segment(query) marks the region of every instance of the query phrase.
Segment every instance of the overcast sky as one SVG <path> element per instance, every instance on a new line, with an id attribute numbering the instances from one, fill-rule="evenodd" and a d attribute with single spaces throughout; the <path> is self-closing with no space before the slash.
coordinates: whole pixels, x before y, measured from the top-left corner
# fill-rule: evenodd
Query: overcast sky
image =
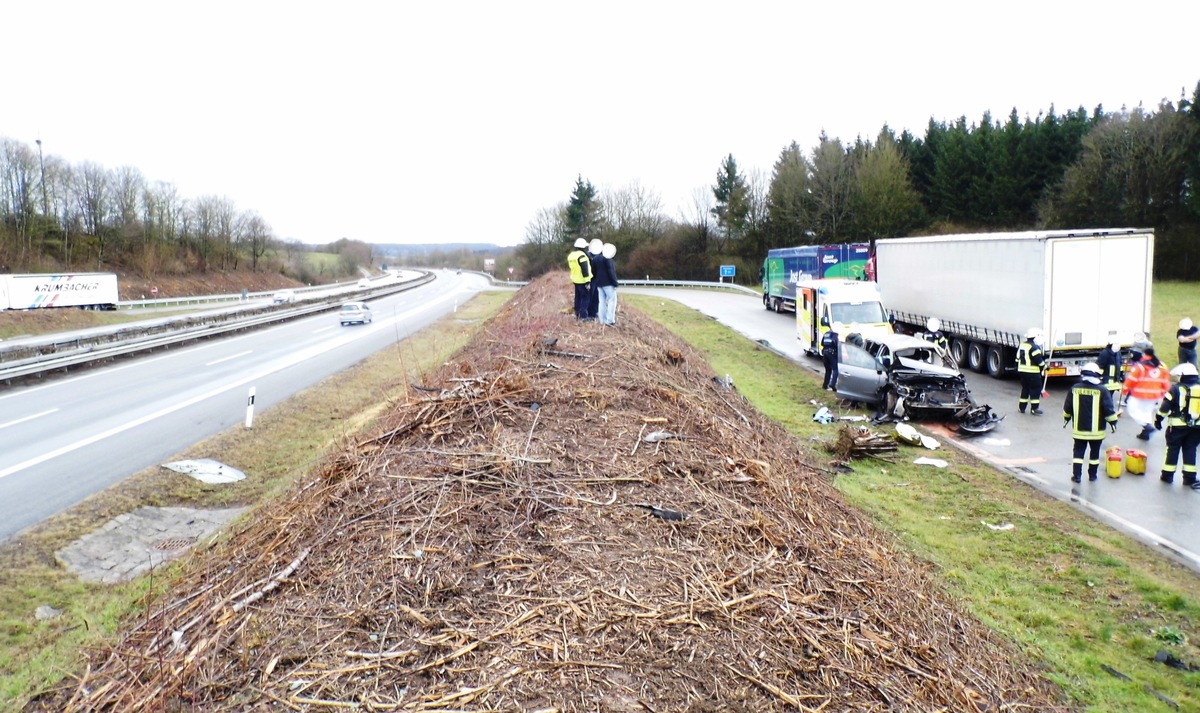
<path id="1" fill-rule="evenodd" d="M 0 91 L 0 133 L 71 162 L 137 167 L 148 180 L 172 182 L 187 199 L 216 194 L 263 216 L 279 237 L 316 244 L 344 237 L 371 242 L 485 242 L 518 245 L 536 212 L 568 199 L 578 174 L 602 190 L 638 185 L 659 195 L 670 218 L 690 214 L 694 191 L 713 185 L 722 157 L 731 153 L 745 172 L 769 173 L 781 150 L 794 140 L 808 153 L 822 130 L 847 142 L 875 136 L 883 123 L 921 135 L 929 120 L 979 119 L 987 109 L 1002 120 L 1015 107 L 1021 116 L 1102 105 L 1109 111 L 1190 96 L 1200 78 L 1200 3 L 1152 0 L 1128 3 L 1011 0 L 1005 3 L 748 1 L 464 2 L 336 2 L 41 0 L 6 3 L 1 51 L 6 65 Z"/>

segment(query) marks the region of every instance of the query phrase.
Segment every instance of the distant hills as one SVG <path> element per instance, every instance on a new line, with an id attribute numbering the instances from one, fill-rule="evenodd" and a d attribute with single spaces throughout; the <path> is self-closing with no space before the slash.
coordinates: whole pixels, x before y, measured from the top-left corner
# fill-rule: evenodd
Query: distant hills
<path id="1" fill-rule="evenodd" d="M 371 247 L 377 256 L 400 257 L 415 255 L 427 255 L 435 252 L 448 253 L 458 252 L 463 250 L 473 253 L 500 253 L 514 249 L 488 243 L 459 243 L 415 244 L 372 243 Z"/>

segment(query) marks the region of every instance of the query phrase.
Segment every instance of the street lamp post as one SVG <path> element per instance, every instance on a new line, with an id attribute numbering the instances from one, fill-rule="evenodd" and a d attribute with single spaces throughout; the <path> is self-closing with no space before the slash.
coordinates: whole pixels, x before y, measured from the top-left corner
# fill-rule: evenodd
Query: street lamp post
<path id="1" fill-rule="evenodd" d="M 44 159 L 42 149 L 42 140 L 39 138 L 35 140 L 39 150 L 39 158 L 41 177 L 41 188 L 43 195 L 43 216 L 48 216 L 48 199 L 45 178 Z"/>

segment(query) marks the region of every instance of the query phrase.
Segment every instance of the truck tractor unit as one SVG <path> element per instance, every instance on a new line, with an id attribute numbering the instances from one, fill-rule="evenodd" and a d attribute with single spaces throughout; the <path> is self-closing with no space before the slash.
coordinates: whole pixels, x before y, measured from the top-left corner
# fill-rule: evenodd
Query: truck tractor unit
<path id="1" fill-rule="evenodd" d="M 1040 331 L 1047 360 L 1046 376 L 1078 376 L 1083 365 L 1096 359 L 1107 344 L 1118 343 L 1125 352 L 1139 335 L 1149 335 L 1154 237 L 1149 229 L 1116 228 L 949 235 L 879 240 L 875 246 L 875 270 L 882 301 L 889 307 L 896 331 L 920 335 L 932 317 L 939 319 L 957 364 L 1000 379 L 1015 370 L 1015 352 L 1030 330 Z"/>
<path id="2" fill-rule="evenodd" d="M 797 334 L 804 352 L 812 356 L 819 356 L 821 338 L 831 325 L 841 323 L 846 331 L 839 336 L 844 340 L 849 332 L 869 333 L 892 332 L 887 311 L 881 299 L 877 283 L 855 280 L 822 279 L 802 282 L 795 285 L 796 296 Z"/>
<path id="3" fill-rule="evenodd" d="M 866 279 L 867 263 L 870 253 L 870 245 L 863 243 L 854 244 L 814 245 L 769 250 L 760 272 L 762 283 L 764 308 L 775 312 L 792 311 L 796 310 L 796 287 L 798 283 L 821 279 L 840 279 L 861 280 Z"/>

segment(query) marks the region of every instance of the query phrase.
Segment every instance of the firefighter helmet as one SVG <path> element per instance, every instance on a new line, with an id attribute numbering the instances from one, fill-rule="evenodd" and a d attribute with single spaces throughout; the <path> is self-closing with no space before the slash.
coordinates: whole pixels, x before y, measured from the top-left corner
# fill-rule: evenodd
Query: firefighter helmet
<path id="1" fill-rule="evenodd" d="M 1195 365 L 1189 362 L 1182 362 L 1172 370 L 1174 374 L 1181 377 L 1186 376 L 1196 376 L 1200 375 Z"/>
<path id="2" fill-rule="evenodd" d="M 1032 327 L 1027 330 L 1025 337 L 1027 339 L 1035 339 L 1041 335 L 1041 330 L 1036 327 Z"/>
<path id="3" fill-rule="evenodd" d="M 576 240 L 574 244 L 574 248 L 583 249 L 588 246 L 588 241 L 581 237 Z"/>
<path id="4" fill-rule="evenodd" d="M 1090 376 L 1098 379 L 1102 374 L 1100 367 L 1094 362 L 1089 362 L 1082 367 L 1081 372 L 1081 376 Z"/>

